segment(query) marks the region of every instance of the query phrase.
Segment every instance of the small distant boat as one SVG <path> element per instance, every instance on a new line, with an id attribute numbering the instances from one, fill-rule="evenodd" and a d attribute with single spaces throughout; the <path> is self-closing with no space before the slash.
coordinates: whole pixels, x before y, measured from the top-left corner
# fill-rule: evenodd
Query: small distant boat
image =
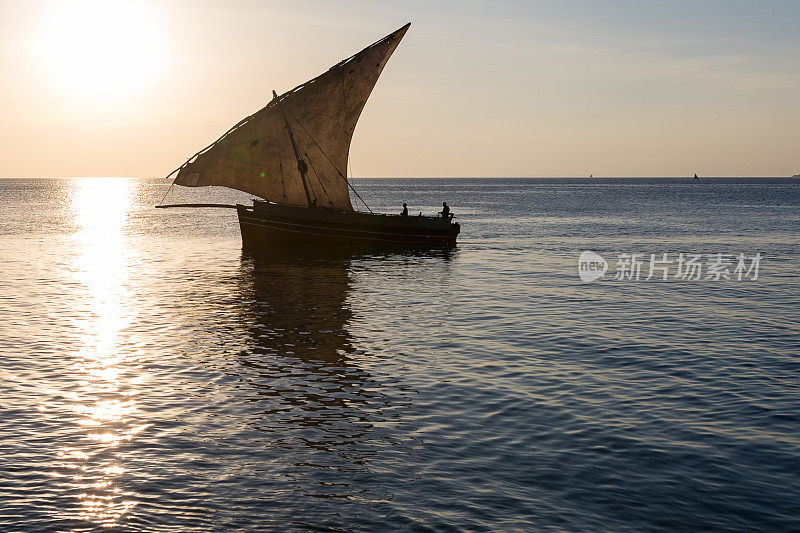
<path id="1" fill-rule="evenodd" d="M 699 180 L 699 176 L 695 173 L 693 179 L 695 180 Z"/>
<path id="2" fill-rule="evenodd" d="M 266 248 L 279 243 L 326 245 L 357 244 L 382 244 L 424 246 L 453 246 L 461 229 L 444 203 L 441 216 L 388 215 L 354 210 L 349 194 L 350 190 L 361 199 L 347 178 L 349 149 L 358 118 L 385 65 L 411 24 L 407 24 L 309 81 L 279 96 L 274 90 L 272 100 L 259 111 L 243 119 L 216 141 L 193 156 L 171 174 L 178 173 L 173 184 L 190 187 L 220 186 L 243 191 L 257 197 L 253 205 L 195 204 L 161 205 L 157 207 L 229 207 L 237 210 L 243 243 L 246 248 Z"/>
<path id="3" fill-rule="evenodd" d="M 589 174 L 591 175 L 588 177 L 593 178 L 593 174 Z"/>
<path id="4" fill-rule="evenodd" d="M 791 177 L 795 178 L 800 178 L 800 173 L 798 174 L 796 174 Z"/>

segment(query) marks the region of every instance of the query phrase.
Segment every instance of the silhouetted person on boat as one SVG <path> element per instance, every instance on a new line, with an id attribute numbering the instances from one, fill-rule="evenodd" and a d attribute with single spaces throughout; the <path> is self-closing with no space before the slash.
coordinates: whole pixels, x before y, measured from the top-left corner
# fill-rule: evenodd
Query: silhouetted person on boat
<path id="1" fill-rule="evenodd" d="M 452 216 L 450 213 L 450 209 L 446 202 L 443 202 L 443 208 L 441 212 L 440 213 L 444 219 L 448 219 L 449 220 Z"/>
<path id="2" fill-rule="evenodd" d="M 403 203 L 403 209 L 401 213 L 401 216 L 407 217 L 408 215 L 408 211 L 407 204 L 405 203 Z"/>

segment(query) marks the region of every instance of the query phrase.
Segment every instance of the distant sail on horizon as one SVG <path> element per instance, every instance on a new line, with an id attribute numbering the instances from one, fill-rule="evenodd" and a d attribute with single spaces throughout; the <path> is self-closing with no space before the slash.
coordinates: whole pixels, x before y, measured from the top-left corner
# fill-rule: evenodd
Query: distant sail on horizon
<path id="1" fill-rule="evenodd" d="M 321 75 L 271 100 L 265 107 L 241 121 L 214 143 L 191 158 L 179 168 L 174 184 L 193 187 L 215 185 L 239 190 L 278 204 L 294 206 L 321 206 L 352 211 L 347 174 L 348 153 L 356 123 L 381 72 L 410 25 L 406 25 L 332 67 Z"/>

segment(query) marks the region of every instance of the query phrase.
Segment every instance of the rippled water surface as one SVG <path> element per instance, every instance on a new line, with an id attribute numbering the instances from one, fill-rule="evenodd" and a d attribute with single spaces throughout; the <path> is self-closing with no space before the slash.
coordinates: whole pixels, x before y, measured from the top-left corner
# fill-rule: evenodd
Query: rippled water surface
<path id="1" fill-rule="evenodd" d="M 449 253 L 275 253 L 261 258 L 243 254 L 235 214 L 228 210 L 152 209 L 168 188 L 164 181 L 126 179 L 0 180 L 0 530 L 83 531 L 106 527 L 123 531 L 292 530 L 566 530 L 570 531 L 715 530 L 799 530 L 800 518 L 800 179 L 361 180 L 356 185 L 375 210 L 395 212 L 405 200 L 413 212 L 432 213 L 446 199 L 463 225 L 458 247 Z M 620 253 L 763 254 L 758 280 L 603 280 L 585 285 L 577 276 L 578 254 L 591 249 L 612 261 Z"/>

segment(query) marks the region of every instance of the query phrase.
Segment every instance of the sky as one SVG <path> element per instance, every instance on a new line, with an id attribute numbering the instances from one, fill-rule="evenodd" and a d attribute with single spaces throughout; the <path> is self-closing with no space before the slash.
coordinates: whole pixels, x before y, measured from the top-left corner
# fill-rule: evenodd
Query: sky
<path id="1" fill-rule="evenodd" d="M 118 176 L 163 177 L 244 117 L 266 105 L 274 88 L 279 94 L 307 80 L 408 22 L 413 24 L 384 71 L 358 123 L 350 152 L 353 177 L 692 176 L 784 176 L 800 173 L 800 1 L 790 1 L 481 1 L 384 1 L 151 0 L 0 0 L 0 177 Z"/>

